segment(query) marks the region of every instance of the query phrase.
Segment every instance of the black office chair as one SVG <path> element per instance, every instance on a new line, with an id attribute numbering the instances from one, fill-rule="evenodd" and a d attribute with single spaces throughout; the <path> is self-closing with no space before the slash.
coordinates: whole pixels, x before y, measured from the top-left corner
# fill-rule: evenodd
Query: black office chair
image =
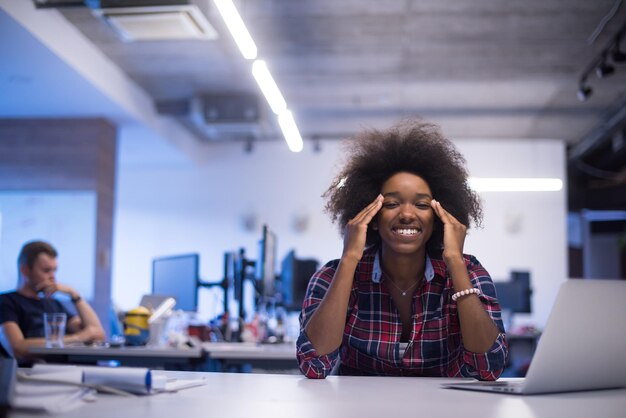
<path id="1" fill-rule="evenodd" d="M 5 349 L 4 345 L 0 342 L 0 358 L 13 358 L 13 356 Z"/>
<path id="2" fill-rule="evenodd" d="M 15 360 L 11 358 L 0 358 L 0 418 L 8 417 L 8 411 L 10 407 L 10 402 L 14 392 L 17 368 L 17 364 Z"/>

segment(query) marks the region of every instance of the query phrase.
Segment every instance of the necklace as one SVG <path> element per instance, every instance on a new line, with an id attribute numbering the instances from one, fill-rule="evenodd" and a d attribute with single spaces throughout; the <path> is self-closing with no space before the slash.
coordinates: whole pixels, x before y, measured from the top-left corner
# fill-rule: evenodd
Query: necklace
<path id="1" fill-rule="evenodd" d="M 414 282 L 413 284 L 406 289 L 404 290 L 399 287 L 392 279 L 388 274 L 383 272 L 384 276 L 389 279 L 388 281 L 396 288 L 400 291 L 402 296 L 406 296 L 408 291 L 415 287 L 419 282 L 419 281 Z"/>

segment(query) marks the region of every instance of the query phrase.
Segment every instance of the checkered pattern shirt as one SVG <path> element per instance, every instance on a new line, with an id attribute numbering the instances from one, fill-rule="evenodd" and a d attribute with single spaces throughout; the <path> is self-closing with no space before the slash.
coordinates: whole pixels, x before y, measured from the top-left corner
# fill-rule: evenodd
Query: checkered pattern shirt
<path id="1" fill-rule="evenodd" d="M 331 261 L 314 274 L 309 283 L 300 318 L 300 335 L 297 342 L 297 356 L 300 369 L 308 378 L 326 378 L 340 358 L 339 373 L 345 375 L 437 376 L 442 377 L 473 377 L 480 380 L 496 380 L 504 368 L 508 348 L 494 285 L 488 273 L 473 256 L 463 255 L 473 287 L 480 289 L 480 299 L 486 311 L 494 321 L 500 332 L 496 340 L 487 352 L 478 354 L 464 349 L 456 303 L 452 301 L 453 285 L 443 258 L 427 257 L 425 279 L 413 295 L 412 304 L 413 329 L 407 348 L 402 351 L 400 342 L 402 323 L 385 281 L 381 280 L 379 253 L 376 249 L 367 249 L 357 267 L 348 306 L 342 344 L 337 350 L 326 355 L 319 356 L 303 330 L 326 294 L 337 268 L 340 260 Z"/>

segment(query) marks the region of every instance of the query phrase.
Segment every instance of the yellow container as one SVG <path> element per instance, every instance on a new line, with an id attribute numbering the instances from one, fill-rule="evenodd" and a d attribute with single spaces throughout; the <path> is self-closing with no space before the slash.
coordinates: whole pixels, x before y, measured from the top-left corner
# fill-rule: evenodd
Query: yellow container
<path id="1" fill-rule="evenodd" d="M 127 312 L 124 321 L 124 333 L 127 345 L 144 345 L 148 341 L 149 335 L 149 327 L 148 320 L 151 314 L 147 308 L 143 307 L 138 307 Z"/>

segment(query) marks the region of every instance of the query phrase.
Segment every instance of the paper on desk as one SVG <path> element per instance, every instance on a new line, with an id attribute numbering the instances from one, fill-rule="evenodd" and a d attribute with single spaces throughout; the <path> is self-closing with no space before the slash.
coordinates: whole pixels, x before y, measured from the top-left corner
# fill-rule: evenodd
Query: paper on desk
<path id="1" fill-rule="evenodd" d="M 59 382 L 63 382 L 77 384 L 83 383 L 83 372 L 79 368 L 73 367 L 69 368 L 57 369 L 52 369 L 45 371 L 35 365 L 28 373 L 29 377 L 30 377 L 34 380 L 40 378 L 47 380 L 53 380 Z"/>
<path id="2" fill-rule="evenodd" d="M 175 392 L 180 390 L 194 387 L 201 386 L 207 383 L 207 378 L 183 379 L 176 379 L 168 378 L 163 375 L 153 375 L 153 393 L 171 392 Z"/>
<path id="3" fill-rule="evenodd" d="M 53 414 L 66 412 L 80 406 L 86 401 L 93 401 L 95 398 L 95 391 L 90 389 L 60 384 L 54 384 L 30 381 L 26 382 L 18 381 L 15 386 L 14 393 L 11 399 L 11 407 L 17 409 L 38 411 L 42 411 Z"/>
<path id="4" fill-rule="evenodd" d="M 84 366 L 60 365 L 37 364 L 32 367 L 31 377 L 35 377 L 40 375 L 48 379 L 61 380 L 76 383 L 84 383 L 98 385 L 104 385 L 138 394 L 151 394 L 165 392 L 171 392 L 206 384 L 206 379 L 202 378 L 196 379 L 175 379 L 160 375 L 153 375 L 149 369 L 142 368 L 117 367 L 113 368 Z"/>
<path id="5" fill-rule="evenodd" d="M 94 385 L 103 385 L 138 394 L 147 394 L 151 393 L 152 387 L 152 375 L 150 370 L 146 368 L 117 367 L 113 368 L 103 367 L 60 365 L 36 364 L 32 367 L 31 377 L 41 376 L 50 379 L 58 380 L 57 375 L 67 375 L 69 380 L 71 373 L 78 373 L 81 380 L 73 381 L 75 383 L 82 383 Z"/>

